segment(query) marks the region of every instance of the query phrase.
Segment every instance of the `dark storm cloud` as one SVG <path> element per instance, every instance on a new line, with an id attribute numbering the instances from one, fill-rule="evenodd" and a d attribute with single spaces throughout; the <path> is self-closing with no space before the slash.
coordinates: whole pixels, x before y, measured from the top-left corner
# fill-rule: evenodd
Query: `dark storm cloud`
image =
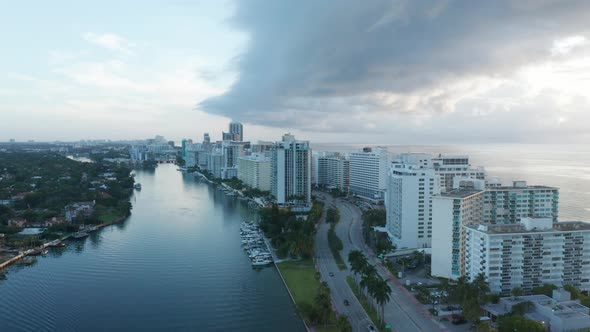
<path id="1" fill-rule="evenodd" d="M 589 30 L 590 1 L 554 1 L 550 0 L 528 1 L 387 1 L 383 0 L 295 1 L 237 1 L 237 9 L 232 21 L 236 27 L 250 35 L 247 50 L 237 58 L 238 79 L 225 94 L 205 100 L 200 106 L 204 111 L 269 126 L 306 127 L 315 124 L 318 129 L 331 129 L 316 125 L 319 120 L 367 112 L 382 112 L 445 111 L 453 107 L 452 100 L 457 93 L 454 83 L 474 77 L 502 77 L 510 74 L 520 66 L 542 60 L 549 56 L 553 40 Z M 375 95 L 394 95 L 384 101 Z"/>

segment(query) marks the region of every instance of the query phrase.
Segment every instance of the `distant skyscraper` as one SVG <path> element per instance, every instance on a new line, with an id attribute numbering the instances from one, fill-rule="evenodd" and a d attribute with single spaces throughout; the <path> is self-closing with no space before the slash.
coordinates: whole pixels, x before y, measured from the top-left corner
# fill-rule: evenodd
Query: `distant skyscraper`
<path id="1" fill-rule="evenodd" d="M 237 122 L 231 122 L 229 125 L 229 132 L 232 136 L 234 141 L 243 141 L 243 126 L 241 123 Z"/>
<path id="2" fill-rule="evenodd" d="M 387 178 L 389 155 L 386 149 L 379 147 L 374 150 L 368 147 L 359 152 L 354 152 L 349 155 L 349 170 L 350 176 L 349 185 L 351 193 L 364 198 L 381 202 L 384 198 L 384 194 L 387 184 L 386 182 Z"/>
<path id="3" fill-rule="evenodd" d="M 204 135 L 204 139 L 203 142 L 206 143 L 210 143 L 211 141 L 210 142 L 210 137 L 209 133 L 205 133 Z"/>

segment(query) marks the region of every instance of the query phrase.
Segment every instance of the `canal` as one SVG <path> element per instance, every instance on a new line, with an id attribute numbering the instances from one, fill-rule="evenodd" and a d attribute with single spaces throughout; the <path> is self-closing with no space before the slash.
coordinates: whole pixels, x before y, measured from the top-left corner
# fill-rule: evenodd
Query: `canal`
<path id="1" fill-rule="evenodd" d="M 144 187 L 132 197 L 133 208 L 132 215 L 125 223 L 107 227 L 82 241 L 69 241 L 67 247 L 50 249 L 49 255 L 38 258 L 36 263 L 30 266 L 14 266 L 8 269 L 0 283 L 0 331 L 211 331 L 232 330 L 255 331 L 304 331 L 303 326 L 275 268 L 253 269 L 247 256 L 241 248 L 239 230 L 241 221 L 255 217 L 245 204 L 233 197 L 228 197 L 208 184 L 194 179 L 192 175 L 180 173 L 172 164 L 162 164 L 154 171 L 137 171 L 136 180 Z"/>

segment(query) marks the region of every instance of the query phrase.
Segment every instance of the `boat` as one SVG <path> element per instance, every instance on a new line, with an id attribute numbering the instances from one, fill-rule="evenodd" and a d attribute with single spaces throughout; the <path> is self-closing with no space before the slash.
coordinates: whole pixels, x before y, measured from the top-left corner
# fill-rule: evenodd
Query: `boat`
<path id="1" fill-rule="evenodd" d="M 44 250 L 40 253 L 43 255 L 46 255 L 50 252 L 48 250 Z"/>
<path id="2" fill-rule="evenodd" d="M 76 232 L 71 236 L 75 239 L 79 239 L 84 238 L 90 235 L 87 232 L 83 231 L 79 231 L 77 232 Z"/>
<path id="3" fill-rule="evenodd" d="M 98 230 L 98 227 L 96 226 L 89 226 L 87 229 L 88 232 L 90 232 Z"/>
<path id="4" fill-rule="evenodd" d="M 141 183 L 136 183 L 134 186 L 135 189 L 137 190 L 141 190 L 142 188 Z"/>
<path id="5" fill-rule="evenodd" d="M 264 266 L 268 265 L 272 263 L 272 261 L 260 258 L 261 259 L 257 258 L 253 260 L 252 263 L 253 266 Z"/>

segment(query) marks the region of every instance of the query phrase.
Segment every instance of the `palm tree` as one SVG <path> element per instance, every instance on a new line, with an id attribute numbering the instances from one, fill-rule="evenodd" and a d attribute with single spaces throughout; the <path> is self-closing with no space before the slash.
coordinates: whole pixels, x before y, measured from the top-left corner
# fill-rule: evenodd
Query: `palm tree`
<path id="1" fill-rule="evenodd" d="M 479 305 L 485 304 L 488 295 L 490 291 L 489 285 L 488 284 L 486 280 L 485 274 L 481 273 L 477 275 L 477 277 L 473 280 L 472 285 L 473 291 L 477 300 Z"/>
<path id="2" fill-rule="evenodd" d="M 372 289 L 369 287 L 372 287 L 375 280 L 377 276 L 377 271 L 375 267 L 373 265 L 367 264 L 363 269 L 360 284 L 360 286 L 363 292 L 367 290 L 368 295 L 372 295 L 371 292 Z"/>
<path id="3" fill-rule="evenodd" d="M 361 251 L 357 250 L 353 250 L 349 252 L 348 259 L 351 269 L 355 276 L 355 280 L 357 283 L 357 287 L 360 287 L 357 276 L 362 273 L 365 267 L 368 263 L 365 256 L 364 255 Z"/>
<path id="4" fill-rule="evenodd" d="M 390 301 L 390 297 L 392 291 L 386 280 L 385 280 L 380 277 L 376 277 L 372 285 L 372 295 L 377 303 L 381 309 L 381 326 L 384 322 L 384 305 Z"/>

